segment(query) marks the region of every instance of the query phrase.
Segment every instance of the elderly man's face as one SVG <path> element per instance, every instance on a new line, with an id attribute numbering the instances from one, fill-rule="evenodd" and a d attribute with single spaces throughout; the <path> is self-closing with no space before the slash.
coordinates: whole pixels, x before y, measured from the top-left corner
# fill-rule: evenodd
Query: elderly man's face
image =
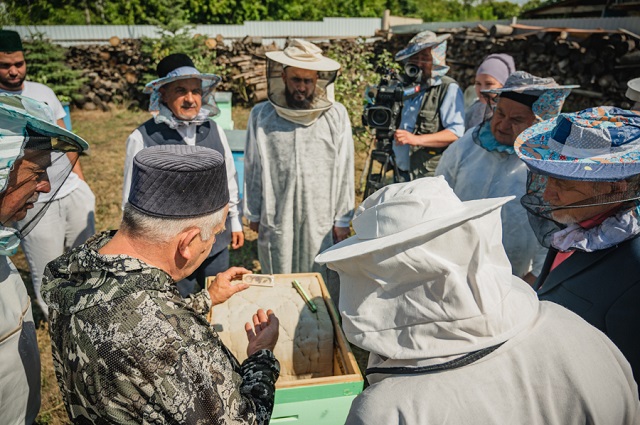
<path id="1" fill-rule="evenodd" d="M 535 116 L 529 107 L 508 98 L 499 98 L 490 125 L 492 134 L 498 142 L 504 145 L 513 146 L 518 135 L 523 131 L 535 123 Z"/>
<path id="2" fill-rule="evenodd" d="M 23 52 L 0 52 L 0 89 L 11 91 L 17 91 L 21 89 L 26 76 L 26 64 Z"/>
<path id="3" fill-rule="evenodd" d="M 49 151 L 26 150 L 24 156 L 16 161 L 10 174 L 7 188 L 0 196 L 0 222 L 4 224 L 10 221 L 15 221 L 22 220 L 27 215 L 27 210 L 33 208 L 35 202 L 37 201 L 39 193 L 48 193 L 51 189 L 48 176 L 46 170 L 51 164 L 51 155 Z"/>
<path id="4" fill-rule="evenodd" d="M 163 86 L 159 89 L 162 96 L 162 100 L 178 119 L 188 121 L 194 119 L 200 111 L 202 104 L 202 97 L 203 93 L 201 80 L 196 78 L 180 80 L 169 83 Z"/>
<path id="5" fill-rule="evenodd" d="M 552 206 L 566 206 L 578 203 L 599 196 L 621 191 L 625 190 L 626 182 L 602 182 L 578 181 L 559 179 L 548 176 L 546 187 L 542 198 Z M 559 223 L 568 224 L 579 223 L 615 208 L 621 204 L 615 204 L 597 205 L 578 208 L 574 208 L 560 209 L 552 212 L 552 218 Z"/>
<path id="6" fill-rule="evenodd" d="M 317 71 L 303 69 L 292 67 L 288 67 L 283 70 L 282 77 L 285 84 L 287 101 L 289 106 L 295 109 L 310 109 L 314 96 L 318 75 Z"/>
<path id="7" fill-rule="evenodd" d="M 422 71 L 422 77 L 423 81 L 431 77 L 431 74 L 433 65 L 432 48 L 427 48 L 415 54 L 408 59 L 406 63 L 417 65 Z"/>

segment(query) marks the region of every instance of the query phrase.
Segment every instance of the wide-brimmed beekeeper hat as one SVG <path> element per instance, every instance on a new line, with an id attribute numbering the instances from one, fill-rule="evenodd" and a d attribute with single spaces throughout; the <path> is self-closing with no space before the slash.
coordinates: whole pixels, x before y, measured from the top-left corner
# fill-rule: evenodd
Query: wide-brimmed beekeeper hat
<path id="1" fill-rule="evenodd" d="M 342 317 L 342 327 L 349 341 L 386 360 L 380 366 L 393 366 L 393 361 L 410 359 L 415 366 L 443 363 L 453 358 L 500 344 L 527 327 L 535 316 L 538 300 L 530 286 L 512 274 L 511 266 L 502 245 L 500 207 L 514 197 L 509 197 L 461 202 L 442 177 L 428 177 L 405 183 L 400 183 L 384 187 L 365 200 L 352 220 L 357 234 L 316 256 L 316 262 L 325 263 L 340 275 L 339 311 Z"/>
<path id="2" fill-rule="evenodd" d="M 395 60 L 400 62 L 405 60 L 423 50 L 440 44 L 450 38 L 450 34 L 437 35 L 431 31 L 423 31 L 414 36 L 410 41 L 406 48 L 398 52 L 395 57 Z"/>
<path id="3" fill-rule="evenodd" d="M 44 163 L 48 161 L 47 174 L 51 171 L 51 164 L 64 156 L 64 152 L 85 152 L 89 146 L 82 138 L 57 125 L 51 108 L 45 103 L 24 96 L 5 94 L 0 94 L 0 193 L 5 194 L 10 190 L 19 190 L 25 182 L 34 183 L 34 173 L 27 172 L 21 177 L 22 173 L 16 173 L 12 186 L 9 186 L 10 177 L 17 161 L 25 155 L 25 151 L 29 149 L 31 162 L 36 156 Z M 16 251 L 20 241 L 41 219 L 56 194 L 52 193 L 51 199 L 42 206 L 35 215 L 26 220 L 17 215 L 23 212 L 26 203 L 7 206 L 3 213 L 4 222 L 0 223 L 0 255 L 13 255 Z M 58 178 L 62 183 L 71 171 L 74 164 L 70 160 L 66 169 L 56 169 Z M 55 159 L 52 155 L 54 151 L 59 153 Z M 54 187 L 48 189 L 54 192 Z"/>
<path id="4" fill-rule="evenodd" d="M 509 98 L 530 107 L 536 117 L 537 121 L 543 121 L 552 118 L 560 113 L 565 100 L 570 93 L 571 89 L 579 87 L 578 85 L 560 85 L 552 78 L 544 78 L 533 75 L 523 71 L 515 71 L 507 79 L 503 87 L 494 89 L 482 90 L 482 93 L 489 94 L 496 94 L 502 97 Z"/>
<path id="5" fill-rule="evenodd" d="M 532 126 L 519 135 L 514 144 L 515 152 L 530 170 L 526 193 L 520 201 L 528 212 L 530 224 L 541 244 L 547 247 L 552 246 L 562 251 L 576 249 L 587 251 L 607 246 L 608 241 L 621 241 L 620 235 L 632 236 L 636 234 L 629 226 L 637 228 L 637 222 L 640 194 L 640 181 L 636 178 L 640 173 L 640 113 L 613 107 L 597 107 L 570 114 L 562 114 L 555 118 Z M 595 192 L 580 201 L 567 204 L 553 202 L 545 196 L 550 177 L 563 180 L 595 182 L 608 182 L 610 189 L 603 192 Z M 560 210 L 607 205 L 616 209 L 601 225 L 587 229 L 576 223 L 567 224 L 557 220 Z"/>
<path id="6" fill-rule="evenodd" d="M 304 69 L 316 71 L 336 71 L 340 69 L 341 65 L 337 62 L 327 57 L 323 56 L 322 51 L 319 47 L 312 43 L 301 39 L 293 39 L 285 49 L 281 51 L 266 52 L 266 56 L 272 60 L 281 63 L 285 68 L 289 66 Z"/>
<path id="7" fill-rule="evenodd" d="M 79 152 L 88 151 L 89 145 L 85 140 L 73 133 L 57 125 L 51 109 L 48 105 L 30 98 L 18 95 L 0 94 L 0 192 L 5 190 L 10 170 L 17 159 L 22 156 L 26 143 L 30 141 L 30 147 L 37 150 L 39 146 L 44 150 L 70 152 Z M 42 143 L 37 142 L 37 138 L 47 139 Z"/>
<path id="8" fill-rule="evenodd" d="M 627 84 L 627 90 L 625 94 L 626 97 L 635 102 L 640 102 L 640 77 L 628 81 Z"/>
<path id="9" fill-rule="evenodd" d="M 180 53 L 175 53 L 164 58 L 158 63 L 157 70 L 158 78 L 146 84 L 143 93 L 150 94 L 150 111 L 158 111 L 161 100 L 161 96 L 159 89 L 163 86 L 172 82 L 182 80 L 195 78 L 201 80 L 202 84 L 202 105 L 211 104 L 215 106 L 213 100 L 213 91 L 222 78 L 217 75 L 205 73 L 200 73 L 196 68 L 192 60 L 186 54 Z"/>
<path id="10" fill-rule="evenodd" d="M 423 239 L 459 225 L 464 222 L 484 215 L 504 205 L 514 197 L 507 197 L 464 201 L 460 201 L 442 177 L 435 177 L 406 183 L 389 185 L 379 190 L 367 198 L 356 210 L 352 223 L 356 234 L 326 250 L 315 259 L 321 264 L 359 256 L 386 247 L 404 244 L 418 238 Z"/>
<path id="11" fill-rule="evenodd" d="M 561 179 L 595 181 L 612 181 L 625 179 L 634 175 L 640 174 L 640 113 L 613 107 L 595 107 L 575 113 L 561 114 L 556 118 L 533 125 L 518 136 L 514 145 L 517 154 L 533 172 Z"/>

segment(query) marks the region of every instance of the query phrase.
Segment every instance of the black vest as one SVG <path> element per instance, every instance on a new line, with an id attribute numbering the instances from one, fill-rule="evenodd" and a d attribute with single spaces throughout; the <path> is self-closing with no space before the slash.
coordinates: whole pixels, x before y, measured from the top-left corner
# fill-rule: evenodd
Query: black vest
<path id="1" fill-rule="evenodd" d="M 441 84 L 429 88 L 423 97 L 420 111 L 416 123 L 416 134 L 432 134 L 445 129 L 440 116 L 440 108 L 450 84 L 455 82 L 455 80 L 443 75 Z M 413 179 L 434 175 L 435 168 L 440 157 L 446 148 L 437 148 L 417 146 L 410 146 L 410 172 Z"/>
<path id="2" fill-rule="evenodd" d="M 442 83 L 436 86 L 430 87 L 423 97 L 421 108 L 416 123 L 416 134 L 432 134 L 445 129 L 440 118 L 440 107 L 447 92 L 448 88 L 451 83 L 455 83 L 455 80 L 444 75 L 441 79 Z"/>
<path id="3" fill-rule="evenodd" d="M 167 124 L 157 124 L 152 118 L 140 126 L 138 129 L 142 135 L 145 147 L 149 147 L 158 145 L 177 144 L 186 144 L 180 135 L 177 130 L 171 129 Z M 225 152 L 220 137 L 217 126 L 210 121 L 197 126 L 196 133 L 196 145 L 209 148 L 215 150 L 225 157 Z M 231 227 L 230 218 L 227 217 L 224 231 L 216 236 L 216 240 L 209 255 L 212 256 L 226 249 L 231 242 Z"/>

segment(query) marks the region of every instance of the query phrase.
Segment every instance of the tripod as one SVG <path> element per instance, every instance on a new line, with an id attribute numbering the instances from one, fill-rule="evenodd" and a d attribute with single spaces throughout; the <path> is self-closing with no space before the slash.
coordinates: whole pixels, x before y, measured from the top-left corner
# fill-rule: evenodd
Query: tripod
<path id="1" fill-rule="evenodd" d="M 378 134 L 376 138 L 376 148 L 371 151 L 365 188 L 364 193 L 364 199 L 365 199 L 379 189 L 386 185 L 385 178 L 388 172 L 392 171 L 392 181 L 395 183 L 399 181 L 399 172 L 397 167 L 393 150 L 393 132 L 391 136 Z M 378 172 L 373 172 L 373 167 L 376 162 L 380 164 L 380 168 Z"/>

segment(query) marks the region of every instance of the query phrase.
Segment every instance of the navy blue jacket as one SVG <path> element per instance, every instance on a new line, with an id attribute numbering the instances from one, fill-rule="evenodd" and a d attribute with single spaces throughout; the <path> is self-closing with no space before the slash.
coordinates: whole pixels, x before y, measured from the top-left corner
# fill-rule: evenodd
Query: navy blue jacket
<path id="1" fill-rule="evenodd" d="M 552 271 L 550 269 L 558 250 L 550 249 L 541 273 L 534 287 L 540 299 L 555 302 L 569 309 L 606 334 L 618 347 L 632 366 L 636 382 L 640 381 L 640 237 L 636 236 L 613 247 L 593 252 L 576 251 Z"/>

